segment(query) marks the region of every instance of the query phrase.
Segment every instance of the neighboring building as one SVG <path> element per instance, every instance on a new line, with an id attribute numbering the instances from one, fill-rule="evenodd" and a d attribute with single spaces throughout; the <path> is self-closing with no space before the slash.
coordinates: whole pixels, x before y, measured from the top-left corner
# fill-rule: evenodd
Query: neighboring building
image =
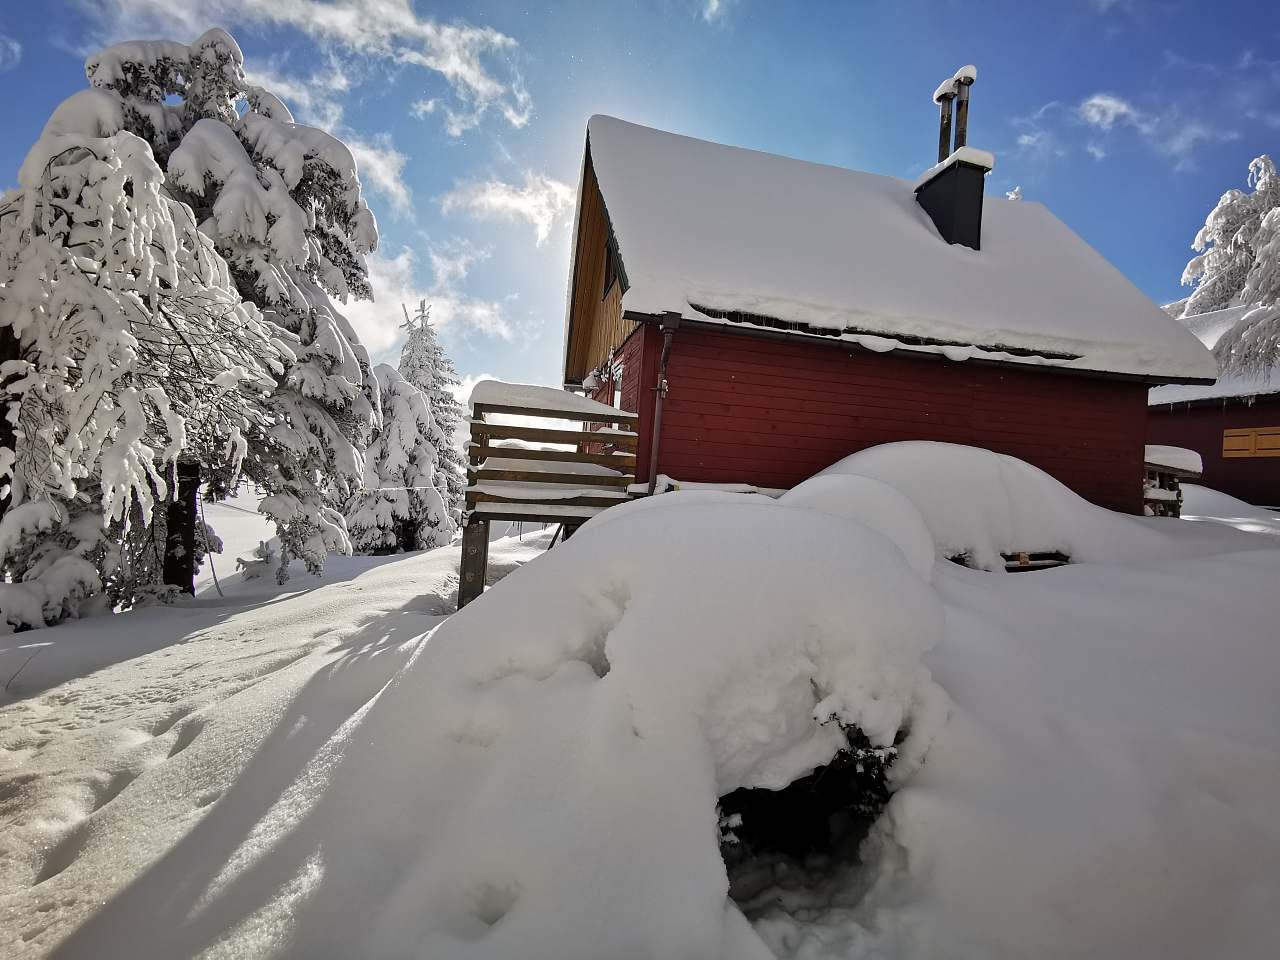
<path id="1" fill-rule="evenodd" d="M 991 156 L 961 145 L 916 183 L 710 143 L 596 115 L 589 121 L 578 202 L 566 328 L 564 382 L 571 390 L 588 381 L 592 397 L 638 414 L 637 475 L 643 481 L 655 471 L 679 480 L 788 488 L 852 452 L 891 440 L 926 439 L 970 444 L 1017 456 L 1045 470 L 1088 499 L 1113 509 L 1141 513 L 1148 388 L 1157 383 L 1210 383 L 1217 372 L 1212 356 L 1188 330 L 1167 316 L 1101 256 L 1039 203 L 982 196 Z"/>
<path id="2" fill-rule="evenodd" d="M 1149 394 L 1148 442 L 1185 447 L 1199 452 L 1203 463 L 1203 485 L 1257 505 L 1280 506 L 1280 368 L 1263 377 L 1222 376 L 1211 385 L 1173 385 L 1154 388 Z M 1181 320 L 1209 349 L 1253 307 L 1243 305 Z"/>

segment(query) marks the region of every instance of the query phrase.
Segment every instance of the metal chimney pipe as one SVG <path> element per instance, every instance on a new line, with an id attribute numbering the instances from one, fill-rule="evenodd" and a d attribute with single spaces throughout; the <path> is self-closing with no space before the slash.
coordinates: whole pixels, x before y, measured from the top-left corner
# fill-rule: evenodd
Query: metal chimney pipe
<path id="1" fill-rule="evenodd" d="M 958 90 L 956 101 L 955 139 L 955 150 L 967 145 L 967 131 L 969 100 L 969 88 L 974 82 L 973 78 L 959 75 L 956 79 Z"/>
<path id="2" fill-rule="evenodd" d="M 942 162 L 949 156 L 952 130 L 952 101 L 957 95 L 953 92 L 939 94 L 937 101 L 940 107 L 940 120 L 938 150 L 938 163 Z"/>

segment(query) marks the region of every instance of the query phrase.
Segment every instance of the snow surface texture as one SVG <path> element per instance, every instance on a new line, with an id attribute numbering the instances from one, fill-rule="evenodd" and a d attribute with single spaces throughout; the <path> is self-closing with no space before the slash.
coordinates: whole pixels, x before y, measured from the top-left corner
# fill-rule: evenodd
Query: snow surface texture
<path id="1" fill-rule="evenodd" d="M 1175 379 L 1216 377 L 1216 364 L 1194 337 L 1167 316 L 1096 252 L 1039 203 L 985 198 L 981 252 L 942 242 L 907 181 L 825 166 L 665 133 L 604 116 L 594 116 L 587 127 L 591 156 L 630 284 L 623 306 L 638 312 L 678 311 L 691 320 L 713 321 L 697 307 L 765 316 L 843 332 L 844 338 L 877 350 L 904 349 L 944 352 L 955 359 L 974 356 Z M 1074 360 L 1006 355 L 1002 347 L 1076 356 Z M 902 338 L 927 338 L 952 345 L 907 345 Z"/>
<path id="2" fill-rule="evenodd" d="M 45 630 L 54 646 L 0 651 L 15 678 L 0 713 L 0 821 L 7 852 L 0 865 L 0 952 L 20 958 L 56 950 L 59 957 L 231 955 L 534 958 L 1162 957 L 1268 957 L 1280 931 L 1280 707 L 1276 541 L 1213 524 L 1120 517 L 1100 510 L 1118 529 L 1093 524 L 1079 500 L 1031 469 L 967 462 L 965 448 L 905 443 L 865 462 L 882 480 L 823 475 L 780 499 L 713 491 L 677 492 L 612 508 L 429 633 L 456 579 L 456 547 L 396 559 L 335 561 L 326 574 L 351 578 L 253 607 L 199 603 Z M 780 883 L 743 910 L 727 900 L 715 798 L 743 784 L 780 787 L 826 760 L 840 743 L 834 714 L 883 744 L 911 730 L 892 774 L 897 791 L 863 850 L 861 867 L 817 890 Z M 977 497 L 976 517 L 1004 531 L 1037 530 L 1020 511 L 1035 503 L 1076 527 L 1075 552 L 1106 558 L 1041 573 L 999 576 L 940 562 L 922 579 L 923 545 L 956 538 L 942 508 L 947 497 Z M 537 549 L 509 544 L 493 551 L 501 572 Z M 882 486 L 895 465 L 917 482 L 896 492 Z M 1122 557 L 1090 536 L 1132 539 Z"/>
<path id="3" fill-rule="evenodd" d="M 1264 376 L 1247 376 L 1236 374 L 1221 375 L 1214 384 L 1205 385 L 1185 384 L 1172 384 L 1156 387 L 1149 391 L 1149 405 L 1207 399 L 1245 397 L 1280 392 L 1280 369 L 1274 369 Z M 1257 309 L 1257 305 L 1243 305 L 1185 318 L 1180 320 L 1208 349 L 1213 350 L 1220 339 L 1232 329 L 1247 314 Z"/>
<path id="4" fill-rule="evenodd" d="M 1180 483 L 1183 496 L 1182 515 L 1183 519 L 1223 524 L 1247 532 L 1280 536 L 1280 511 L 1252 505 L 1213 489 L 1190 483 Z"/>
<path id="5" fill-rule="evenodd" d="M 1146 464 L 1169 467 L 1173 469 L 1198 474 L 1203 473 L 1203 465 L 1201 455 L 1196 451 L 1181 447 L 1165 445 L 1150 445 L 1145 446 L 1144 459 Z"/>

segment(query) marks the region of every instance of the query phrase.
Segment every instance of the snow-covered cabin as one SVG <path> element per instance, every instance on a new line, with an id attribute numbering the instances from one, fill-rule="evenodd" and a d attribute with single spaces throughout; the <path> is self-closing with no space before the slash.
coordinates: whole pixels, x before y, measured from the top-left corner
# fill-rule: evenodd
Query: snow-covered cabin
<path id="1" fill-rule="evenodd" d="M 1197 451 L 1203 463 L 1203 484 L 1253 504 L 1280 506 L 1280 366 L 1257 376 L 1225 375 L 1208 385 L 1168 385 L 1152 389 L 1149 397 L 1148 436 L 1151 443 L 1179 446 Z M 1209 350 L 1215 347 L 1219 339 L 1255 307 L 1245 304 L 1180 320 Z"/>
<path id="2" fill-rule="evenodd" d="M 981 196 L 990 155 L 963 147 L 913 182 L 682 137 L 602 115 L 588 122 L 575 228 L 563 367 L 566 388 L 592 385 L 591 396 L 637 413 L 639 479 L 655 471 L 683 482 L 742 483 L 786 489 L 851 452 L 888 441 L 926 439 L 971 444 L 1014 455 L 1041 467 L 1096 504 L 1137 513 L 1141 510 L 1148 387 L 1158 383 L 1209 383 L 1217 375 L 1213 357 L 1193 334 L 1165 314 L 1099 254 L 1039 203 Z"/>

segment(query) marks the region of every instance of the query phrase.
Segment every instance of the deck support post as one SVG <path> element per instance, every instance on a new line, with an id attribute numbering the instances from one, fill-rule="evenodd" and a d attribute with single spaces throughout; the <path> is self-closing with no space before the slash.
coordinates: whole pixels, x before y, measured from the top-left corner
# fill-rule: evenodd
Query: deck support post
<path id="1" fill-rule="evenodd" d="M 472 600 L 480 596 L 483 591 L 487 570 L 487 561 L 489 538 L 489 519 L 470 518 L 465 524 L 463 530 L 461 563 L 457 606 L 459 610 Z"/>

